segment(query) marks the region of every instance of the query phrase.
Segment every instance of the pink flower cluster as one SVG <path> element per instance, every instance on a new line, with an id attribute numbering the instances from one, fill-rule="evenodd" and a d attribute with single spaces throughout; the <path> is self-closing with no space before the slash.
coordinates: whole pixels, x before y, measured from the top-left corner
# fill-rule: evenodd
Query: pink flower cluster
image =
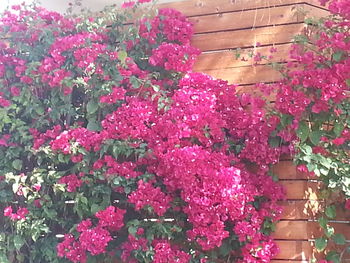
<path id="1" fill-rule="evenodd" d="M 169 71 L 187 72 L 191 70 L 194 64 L 196 57 L 201 53 L 198 49 L 193 47 L 169 43 L 162 43 L 159 47 L 153 50 L 150 58 L 149 59 L 149 63 L 154 66 L 159 66 Z"/>
<path id="2" fill-rule="evenodd" d="M 23 207 L 19 208 L 16 213 L 13 213 L 13 208 L 11 206 L 4 208 L 4 216 L 8 217 L 12 220 L 14 221 L 19 220 L 25 220 L 26 218 L 26 216 L 29 212 L 27 208 Z"/>
<path id="3" fill-rule="evenodd" d="M 128 198 L 128 202 L 135 204 L 135 210 L 138 211 L 146 206 L 150 206 L 158 216 L 162 216 L 169 209 L 170 205 L 171 198 L 161 191 L 160 187 L 154 187 L 150 181 L 146 183 L 142 180 L 138 180 L 138 186 L 137 190 L 131 193 Z"/>
<path id="4" fill-rule="evenodd" d="M 58 257 L 65 257 L 71 261 L 85 263 L 87 259 L 86 251 L 93 255 L 97 255 L 105 253 L 109 242 L 113 239 L 111 236 L 110 231 L 112 232 L 117 231 L 124 226 L 123 219 L 126 211 L 109 205 L 105 210 L 98 211 L 95 216 L 99 219 L 96 227 L 92 227 L 93 223 L 90 219 L 85 220 L 78 224 L 76 229 L 80 233 L 78 238 L 76 238 L 70 234 L 65 235 L 63 240 L 57 247 Z"/>
<path id="5" fill-rule="evenodd" d="M 58 183 L 61 184 L 65 184 L 67 187 L 67 191 L 70 192 L 75 192 L 78 190 L 76 189 L 80 187 L 83 185 L 83 181 L 76 175 L 74 174 L 70 174 L 72 175 L 63 176 L 63 177 L 59 179 Z"/>
<path id="6" fill-rule="evenodd" d="M 161 35 L 166 38 L 166 42 L 173 42 L 182 45 L 186 45 L 190 44 L 190 40 L 193 34 L 193 26 L 183 14 L 176 10 L 168 8 L 158 9 L 158 15 L 151 19 L 145 19 L 141 21 L 139 31 L 140 37 L 147 40 L 152 44 L 154 44 L 159 41 L 163 42 L 165 40 L 159 40 L 159 36 Z"/>

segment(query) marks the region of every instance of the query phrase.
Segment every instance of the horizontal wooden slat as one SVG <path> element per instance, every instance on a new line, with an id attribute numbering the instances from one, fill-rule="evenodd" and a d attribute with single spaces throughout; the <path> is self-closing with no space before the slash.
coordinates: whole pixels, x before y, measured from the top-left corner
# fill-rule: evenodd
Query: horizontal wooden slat
<path id="1" fill-rule="evenodd" d="M 158 5 L 159 9 L 164 7 L 169 8 L 174 8 L 182 12 L 187 16 L 193 16 L 200 15 L 213 14 L 225 12 L 232 12 L 234 11 L 239 12 L 245 10 L 260 8 L 265 8 L 279 6 L 302 3 L 300 4 L 307 3 L 316 6 L 320 6 L 319 1 L 317 0 L 234 0 L 236 1 L 228 0 L 215 1 L 213 0 L 191 0 L 187 1 L 175 2 L 163 4 Z"/>
<path id="2" fill-rule="evenodd" d="M 281 221 L 276 224 L 276 232 L 273 233 L 273 237 L 276 239 L 291 240 L 306 240 L 319 237 L 323 235 L 323 231 L 317 222 L 303 221 Z M 330 223 L 335 229 L 336 233 L 342 233 L 350 241 L 350 225 L 345 223 Z"/>
<path id="3" fill-rule="evenodd" d="M 272 260 L 269 262 L 274 263 L 309 263 L 309 261 L 301 260 Z"/>
<path id="4" fill-rule="evenodd" d="M 198 57 L 196 62 L 194 66 L 194 71 L 213 70 L 218 69 L 229 68 L 233 68 L 247 66 L 251 66 L 255 64 L 254 59 L 249 57 L 248 53 L 252 51 L 255 55 L 259 53 L 263 56 L 273 56 L 268 60 L 271 62 L 283 62 L 289 59 L 289 52 L 291 48 L 291 44 L 284 44 L 274 47 L 278 49 L 276 53 L 271 53 L 270 51 L 273 46 L 262 47 L 258 47 L 253 49 L 244 50 L 240 50 L 241 56 L 238 60 L 236 57 L 236 51 L 230 50 L 219 51 L 207 53 L 203 53 Z M 264 63 L 263 62 L 258 63 Z"/>
<path id="5" fill-rule="evenodd" d="M 269 65 L 259 65 L 255 66 L 250 66 L 234 68 L 228 68 L 212 70 L 203 70 L 202 72 L 212 76 L 216 78 L 222 79 L 227 81 L 231 84 L 251 84 L 265 82 L 272 82 L 280 80 L 282 77 L 280 73 L 274 69 Z"/>
<path id="6" fill-rule="evenodd" d="M 317 192 L 320 186 L 320 182 L 314 182 L 303 180 L 286 180 L 288 181 L 281 180 L 280 183 L 285 189 L 286 191 L 286 198 L 289 199 L 303 199 L 318 200 L 319 198 L 318 194 Z"/>
<path id="7" fill-rule="evenodd" d="M 324 208 L 324 202 L 321 200 L 289 200 L 285 201 L 280 201 L 279 204 L 283 207 L 283 211 L 280 219 L 289 220 L 304 220 L 316 218 L 319 214 L 319 212 L 322 212 Z M 339 206 L 336 211 L 336 220 L 345 221 L 350 221 L 350 211 L 345 210 Z"/>
<path id="8" fill-rule="evenodd" d="M 192 45 L 198 48 L 202 51 L 207 51 L 228 49 L 232 49 L 246 47 L 254 47 L 258 41 L 261 45 L 265 45 L 280 44 L 287 43 L 291 41 L 295 35 L 299 34 L 304 29 L 304 24 L 300 23 L 301 24 L 279 25 L 281 26 L 266 27 L 233 31 L 218 32 L 214 33 L 209 33 L 194 35 L 192 39 Z"/>
<path id="9" fill-rule="evenodd" d="M 280 162 L 274 165 L 272 170 L 275 175 L 278 176 L 279 179 L 313 179 L 313 178 L 309 176 L 307 175 L 309 174 L 298 171 L 296 167 L 293 163 L 292 161 L 280 161 Z"/>
<path id="10" fill-rule="evenodd" d="M 288 241 L 284 240 L 277 240 L 276 243 L 281 251 L 273 258 L 277 259 L 281 259 L 300 260 L 308 260 L 310 259 L 317 254 L 315 250 L 314 249 L 313 242 L 307 241 L 298 241 L 292 240 Z"/>
<path id="11" fill-rule="evenodd" d="M 298 200 L 296 201 L 292 200 L 288 200 L 286 201 L 282 201 L 278 203 L 282 206 L 283 206 L 283 211 L 281 217 L 281 219 L 295 220 L 305 220 L 313 218 L 315 218 L 322 207 L 322 203 L 321 201 L 313 200 Z"/>
<path id="12" fill-rule="evenodd" d="M 297 10 L 301 9 L 303 5 L 301 4 L 294 5 L 285 6 L 251 10 L 239 12 L 240 13 L 235 12 L 223 13 L 211 15 L 191 17 L 190 21 L 194 24 L 194 29 L 195 33 L 199 33 L 219 31 L 242 29 L 243 28 L 251 28 L 264 26 L 271 25 L 277 25 L 290 23 L 303 22 L 304 18 L 299 15 L 298 14 Z"/>

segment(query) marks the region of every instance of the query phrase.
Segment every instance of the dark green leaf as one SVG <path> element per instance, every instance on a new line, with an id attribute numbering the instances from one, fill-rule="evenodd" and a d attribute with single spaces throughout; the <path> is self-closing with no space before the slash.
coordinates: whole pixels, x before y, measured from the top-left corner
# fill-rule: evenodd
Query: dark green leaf
<path id="1" fill-rule="evenodd" d="M 17 250 L 20 250 L 23 245 L 24 245 L 24 241 L 22 237 L 18 235 L 15 235 L 14 238 L 13 243 L 14 241 L 14 245 Z"/>
<path id="2" fill-rule="evenodd" d="M 13 161 L 12 164 L 13 168 L 15 168 L 17 170 L 21 170 L 22 168 L 22 161 L 18 159 L 17 159 Z"/>
<path id="3" fill-rule="evenodd" d="M 309 135 L 310 140 L 314 145 L 318 145 L 321 137 L 322 137 L 323 133 L 322 131 L 318 130 L 316 131 L 312 131 Z"/>
<path id="4" fill-rule="evenodd" d="M 280 146 L 281 144 L 281 138 L 279 137 L 270 137 L 269 140 L 269 145 L 274 148 L 276 148 Z"/>
<path id="5" fill-rule="evenodd" d="M 303 142 L 308 138 L 309 134 L 309 129 L 308 124 L 304 122 L 300 122 L 299 125 L 299 126 L 296 132 L 298 137 L 299 137 L 300 141 Z"/>
<path id="6" fill-rule="evenodd" d="M 318 219 L 318 222 L 322 228 L 326 228 L 328 223 L 328 219 L 327 219 L 323 217 L 322 217 Z"/>
<path id="7" fill-rule="evenodd" d="M 333 263 L 340 263 L 340 256 L 338 252 L 334 251 L 329 251 L 327 254 L 326 258 L 327 260 L 332 262 Z"/>
<path id="8" fill-rule="evenodd" d="M 332 56 L 334 61 L 339 62 L 342 58 L 343 54 L 344 53 L 340 51 L 335 53 L 334 52 L 333 56 Z"/>
<path id="9" fill-rule="evenodd" d="M 98 103 L 93 100 L 90 100 L 87 104 L 87 113 L 90 114 L 90 115 L 95 113 L 98 109 Z"/>
<path id="10" fill-rule="evenodd" d="M 10 262 L 7 257 L 6 254 L 5 255 L 2 251 L 0 254 L 0 262 L 3 263 L 10 263 Z"/>
<path id="11" fill-rule="evenodd" d="M 318 251 L 322 251 L 326 248 L 327 244 L 327 238 L 326 240 L 323 236 L 322 238 L 317 238 L 315 241 L 315 246 Z"/>
<path id="12" fill-rule="evenodd" d="M 88 122 L 87 129 L 88 129 L 92 131 L 99 131 L 101 127 L 100 126 L 95 120 L 91 120 Z"/>
<path id="13" fill-rule="evenodd" d="M 346 240 L 343 234 L 338 233 L 333 236 L 333 241 L 336 243 L 334 244 L 340 245 L 344 245 L 346 244 Z"/>
<path id="14" fill-rule="evenodd" d="M 340 136 L 344 129 L 344 125 L 342 123 L 336 122 L 338 123 L 335 123 L 333 130 L 334 133 L 336 137 L 340 137 Z"/>
<path id="15" fill-rule="evenodd" d="M 325 213 L 327 217 L 332 219 L 336 217 L 336 207 L 333 205 L 329 206 L 327 206 L 325 210 Z"/>

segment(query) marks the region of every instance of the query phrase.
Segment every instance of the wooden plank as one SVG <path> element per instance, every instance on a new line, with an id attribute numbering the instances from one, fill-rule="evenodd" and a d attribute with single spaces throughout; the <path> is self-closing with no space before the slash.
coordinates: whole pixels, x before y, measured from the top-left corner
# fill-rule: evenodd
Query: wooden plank
<path id="1" fill-rule="evenodd" d="M 320 199 L 318 195 L 318 189 L 320 188 L 321 184 L 318 182 L 302 180 L 286 180 L 288 181 L 281 180 L 280 183 L 285 189 L 286 191 L 286 197 L 287 199 L 298 200 L 307 199 L 312 200 L 316 200 Z"/>
<path id="2" fill-rule="evenodd" d="M 304 21 L 304 17 L 298 15 L 298 10 L 303 8 L 304 5 L 300 4 L 295 5 L 290 5 L 286 6 L 274 7 L 264 9 L 260 9 L 250 10 L 239 12 L 233 12 L 216 14 L 203 16 L 198 16 L 190 18 L 190 20 L 194 25 L 194 29 L 195 33 L 200 33 L 220 31 L 231 30 L 235 30 L 245 28 L 252 28 L 273 25 L 278 25 L 282 24 L 302 22 Z"/>
<path id="3" fill-rule="evenodd" d="M 323 211 L 324 207 L 324 202 L 321 200 L 288 200 L 284 201 L 280 201 L 279 204 L 283 207 L 283 211 L 280 219 L 287 220 L 299 220 L 316 219 L 319 212 Z M 339 206 L 336 211 L 336 220 L 345 221 L 350 221 L 350 211 L 344 209 Z"/>
<path id="4" fill-rule="evenodd" d="M 255 66 L 250 66 L 234 68 L 228 68 L 212 70 L 203 70 L 202 72 L 212 76 L 216 78 L 225 80 L 232 84 L 252 84 L 264 82 L 272 82 L 280 80 L 282 77 L 280 73 L 268 65 L 259 65 Z"/>
<path id="5" fill-rule="evenodd" d="M 174 8 L 182 12 L 187 16 L 191 16 L 213 14 L 221 13 L 226 12 L 232 12 L 234 11 L 239 12 L 245 10 L 261 8 L 265 8 L 279 6 L 294 4 L 300 4 L 307 3 L 316 6 L 321 7 L 318 0 L 233 0 L 235 1 L 229 0 L 214 1 L 212 0 L 190 0 L 188 1 L 175 2 L 169 3 L 159 4 L 158 7 L 161 8 Z"/>
<path id="6" fill-rule="evenodd" d="M 276 231 L 272 235 L 275 239 L 292 240 L 307 240 L 317 238 L 323 235 L 323 231 L 319 226 L 318 222 L 302 221 L 281 221 L 276 224 Z M 343 233 L 347 240 L 350 240 L 350 225 L 345 223 L 330 223 L 335 229 L 335 233 Z"/>
<path id="7" fill-rule="evenodd" d="M 249 58 L 248 53 L 253 52 L 251 53 L 257 54 L 259 53 L 263 56 L 273 56 L 268 60 L 271 62 L 283 62 L 289 59 L 289 52 L 291 48 L 291 44 L 283 44 L 276 46 L 257 47 L 251 49 L 241 50 L 241 58 L 236 59 L 236 55 L 235 51 L 230 50 L 218 51 L 215 52 L 203 53 L 198 57 L 194 66 L 194 71 L 198 71 L 218 69 L 227 68 L 233 68 L 247 66 L 251 66 L 255 64 L 253 58 Z M 271 48 L 277 48 L 277 52 L 273 53 L 270 52 Z"/>
<path id="8" fill-rule="evenodd" d="M 281 217 L 281 219 L 286 220 L 300 220 L 315 219 L 317 216 L 318 212 L 322 210 L 323 201 L 313 200 L 288 200 L 286 201 L 282 201 L 278 203 L 283 206 L 283 211 Z"/>
<path id="9" fill-rule="evenodd" d="M 233 31 L 218 32 L 214 33 L 209 33 L 194 35 L 192 39 L 192 45 L 198 48 L 202 51 L 208 51 L 239 48 L 248 47 L 252 47 L 256 46 L 257 41 L 262 45 L 268 45 L 288 43 L 292 40 L 294 36 L 300 33 L 304 29 L 304 24 L 300 23 L 301 24 L 279 25 L 280 26 L 265 27 L 253 29 L 249 29 Z"/>
<path id="10" fill-rule="evenodd" d="M 276 240 L 276 243 L 280 249 L 280 252 L 273 258 L 278 259 L 300 260 L 308 260 L 312 258 L 317 254 L 315 250 L 314 249 L 314 243 L 309 241 L 303 241 L 287 240 L 289 241 L 283 240 Z"/>
<path id="11" fill-rule="evenodd" d="M 309 176 L 307 175 L 309 174 L 298 171 L 296 167 L 292 161 L 280 161 L 279 163 L 275 164 L 272 168 L 272 172 L 280 179 L 316 179 Z"/>
<path id="12" fill-rule="evenodd" d="M 269 262 L 274 263 L 309 263 L 309 261 L 305 260 L 272 260 Z"/>

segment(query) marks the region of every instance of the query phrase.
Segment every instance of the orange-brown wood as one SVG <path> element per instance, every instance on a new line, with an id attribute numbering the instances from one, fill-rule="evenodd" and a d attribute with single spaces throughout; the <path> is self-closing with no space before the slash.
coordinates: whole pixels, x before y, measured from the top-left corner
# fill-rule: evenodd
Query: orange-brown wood
<path id="1" fill-rule="evenodd" d="M 251 66 L 232 68 L 227 68 L 211 70 L 203 70 L 202 72 L 212 76 L 216 78 L 221 79 L 227 80 L 231 84 L 254 84 L 260 82 L 274 82 L 279 80 L 282 78 L 281 74 L 269 65 L 258 65 L 256 66 Z"/>
<path id="2" fill-rule="evenodd" d="M 317 238 L 323 236 L 323 231 L 317 222 L 305 221 L 286 221 L 282 220 L 276 224 L 276 232 L 273 233 L 273 237 L 276 239 L 289 240 L 307 240 Z M 331 223 L 337 233 L 342 233 L 350 241 L 350 225 L 347 223 Z"/>
<path id="3" fill-rule="evenodd" d="M 314 256 L 318 256 L 314 248 L 314 243 L 310 241 L 282 240 L 277 240 L 276 242 L 280 249 L 280 252 L 273 258 L 277 259 L 281 259 L 302 260 L 308 260 L 314 257 Z"/>
<path id="4" fill-rule="evenodd" d="M 227 68 L 234 68 L 248 66 L 252 66 L 256 63 L 253 58 L 250 57 L 250 54 L 261 54 L 261 56 L 270 57 L 267 62 L 265 59 L 258 64 L 273 62 L 283 62 L 289 60 L 289 52 L 292 44 L 283 44 L 277 46 L 257 47 L 239 51 L 235 50 L 226 50 L 213 52 L 203 53 L 199 56 L 194 66 L 194 71 L 200 72 L 204 70 L 211 70 Z M 271 53 L 271 48 L 276 48 L 278 52 Z M 236 54 L 241 54 L 240 58 L 236 58 Z"/>
<path id="5" fill-rule="evenodd" d="M 286 191 L 286 198 L 289 199 L 296 200 L 307 199 L 312 200 L 316 200 L 320 199 L 318 191 L 319 190 L 321 185 L 319 182 L 302 180 L 281 180 L 280 183 L 285 189 Z"/>
<path id="6" fill-rule="evenodd" d="M 299 24 L 282 25 L 265 28 L 248 29 L 242 30 L 200 34 L 193 36 L 192 41 L 192 45 L 198 48 L 202 51 L 208 51 L 239 48 L 246 47 L 254 47 L 258 42 L 262 45 L 267 45 L 289 43 L 292 39 L 296 35 L 301 33 L 305 25 L 301 23 Z"/>
<path id="7" fill-rule="evenodd" d="M 280 201 L 279 204 L 283 207 L 283 211 L 280 219 L 289 220 L 298 220 L 317 219 L 318 213 L 323 211 L 325 203 L 321 200 L 288 200 L 284 201 Z M 350 211 L 344 209 L 339 206 L 336 211 L 336 220 L 345 221 L 350 221 Z"/>
<path id="8" fill-rule="evenodd" d="M 291 23 L 303 22 L 297 11 L 302 8 L 303 4 L 299 4 L 295 5 L 292 5 L 259 9 L 243 11 L 238 13 L 236 12 L 223 13 L 211 15 L 199 16 L 193 17 L 189 19 L 194 25 L 194 29 L 196 33 L 201 33 L 219 31 L 235 30 L 245 28 L 252 28 L 271 25 L 277 25 Z"/>
<path id="9" fill-rule="evenodd" d="M 189 0 L 185 1 L 177 2 L 162 4 L 159 5 L 160 8 L 167 7 L 174 8 L 182 12 L 188 16 L 192 16 L 208 14 L 213 14 L 225 12 L 240 12 L 246 10 L 252 9 L 267 8 L 271 7 L 287 5 L 296 4 L 302 4 L 307 3 L 307 4 L 323 8 L 320 5 L 318 0 L 233 0 L 223 0 L 219 1 L 209 0 Z"/>
<path id="10" fill-rule="evenodd" d="M 301 172 L 297 170 L 296 166 L 294 165 L 292 161 L 280 161 L 280 162 L 273 166 L 272 170 L 274 174 L 278 176 L 279 179 L 317 179 L 310 176 L 306 173 Z"/>

